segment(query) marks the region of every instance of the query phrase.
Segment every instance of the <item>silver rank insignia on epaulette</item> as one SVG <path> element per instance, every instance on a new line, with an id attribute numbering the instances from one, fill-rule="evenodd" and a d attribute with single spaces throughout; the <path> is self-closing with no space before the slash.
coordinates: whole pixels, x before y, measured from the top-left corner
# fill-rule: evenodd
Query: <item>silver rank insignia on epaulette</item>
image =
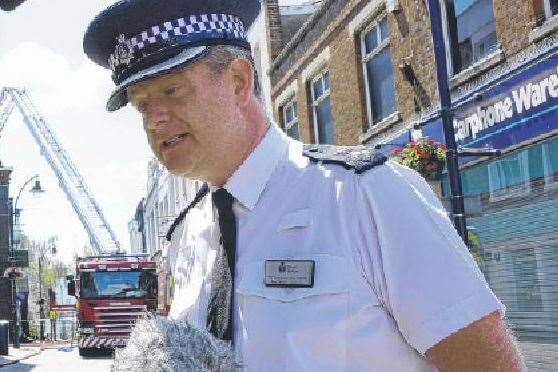
<path id="1" fill-rule="evenodd" d="M 385 163 L 387 159 L 386 156 L 377 151 L 372 147 L 362 145 L 356 146 L 313 145 L 306 144 L 303 149 L 303 155 L 307 157 L 314 163 L 333 164 L 340 165 L 347 169 L 353 169 L 355 173 L 360 174 L 377 166 Z"/>

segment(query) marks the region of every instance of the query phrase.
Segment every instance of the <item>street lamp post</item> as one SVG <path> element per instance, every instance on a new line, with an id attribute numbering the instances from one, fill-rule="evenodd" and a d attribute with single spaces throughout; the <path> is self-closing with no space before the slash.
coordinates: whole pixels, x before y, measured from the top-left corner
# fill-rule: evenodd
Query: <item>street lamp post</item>
<path id="1" fill-rule="evenodd" d="M 14 204 L 12 215 L 12 224 L 10 244 L 10 260 L 11 270 L 9 275 L 11 286 L 12 308 L 12 323 L 13 327 L 12 329 L 14 348 L 20 348 L 21 321 L 18 312 L 19 308 L 17 305 L 17 295 L 16 278 L 17 276 L 15 271 L 16 265 L 16 252 L 14 244 L 14 237 L 13 231 L 15 226 L 19 226 L 19 209 L 17 208 L 18 202 L 24 189 L 31 181 L 36 180 L 34 185 L 30 192 L 34 194 L 40 193 L 45 191 L 41 188 L 40 182 L 38 179 L 39 175 L 34 175 L 25 182 L 21 188 L 20 188 Z"/>
<path id="2" fill-rule="evenodd" d="M 38 258 L 39 270 L 39 314 L 40 334 L 39 338 L 41 342 L 42 341 L 44 340 L 44 303 L 42 287 L 42 263 L 44 256 L 44 252 L 41 248 L 41 250 L 40 254 Z M 43 247 L 44 249 L 44 244 Z"/>
<path id="3" fill-rule="evenodd" d="M 452 105 L 448 82 L 446 56 L 446 50 L 443 36 L 441 14 L 439 0 L 428 0 L 428 4 L 433 42 L 435 63 L 436 67 L 438 91 L 440 96 L 441 116 L 446 146 L 446 159 L 451 192 L 452 218 L 456 229 L 465 243 L 468 244 L 468 238 L 465 217 L 464 202 L 458 162 L 458 152 L 456 144 L 453 123 Z"/>

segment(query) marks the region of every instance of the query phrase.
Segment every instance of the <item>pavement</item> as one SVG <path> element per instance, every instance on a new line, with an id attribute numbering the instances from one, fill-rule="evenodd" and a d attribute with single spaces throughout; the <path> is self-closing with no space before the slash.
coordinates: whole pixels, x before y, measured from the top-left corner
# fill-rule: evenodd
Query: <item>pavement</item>
<path id="1" fill-rule="evenodd" d="M 21 348 L 14 348 L 11 346 L 9 346 L 8 355 L 0 355 L 0 368 L 8 365 L 12 365 L 17 363 L 22 360 L 29 358 L 38 354 L 45 349 L 57 349 L 70 346 L 70 341 L 45 341 L 41 342 L 37 341 L 33 343 L 21 344 Z"/>
<path id="2" fill-rule="evenodd" d="M 554 372 L 558 371 L 558 344 L 549 344 L 525 342 L 520 342 L 520 346 L 529 372 Z"/>
<path id="3" fill-rule="evenodd" d="M 42 347 L 32 346 L 22 346 L 18 349 L 9 346 L 8 355 L 0 355 L 0 368 L 17 363 L 21 360 L 26 359 L 33 356 L 38 354 L 42 351 Z"/>

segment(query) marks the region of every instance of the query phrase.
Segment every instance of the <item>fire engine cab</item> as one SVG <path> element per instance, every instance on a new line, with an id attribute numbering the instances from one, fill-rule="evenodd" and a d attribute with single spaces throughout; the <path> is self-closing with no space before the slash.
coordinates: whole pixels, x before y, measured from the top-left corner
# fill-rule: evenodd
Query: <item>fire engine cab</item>
<path id="1" fill-rule="evenodd" d="M 112 349 L 125 346 L 133 326 L 138 319 L 150 313 L 154 313 L 157 308 L 157 294 L 158 286 L 157 281 L 156 264 L 145 255 L 128 255 L 114 254 L 114 255 L 79 258 L 76 263 L 76 273 L 75 278 L 69 276 L 68 289 L 68 294 L 76 297 L 79 339 L 78 338 L 79 355 L 87 355 L 96 349 Z"/>

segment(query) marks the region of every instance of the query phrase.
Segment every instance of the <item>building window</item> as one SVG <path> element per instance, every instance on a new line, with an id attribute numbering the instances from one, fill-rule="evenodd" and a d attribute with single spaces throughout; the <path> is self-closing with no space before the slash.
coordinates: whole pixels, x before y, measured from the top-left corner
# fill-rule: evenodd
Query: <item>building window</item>
<path id="1" fill-rule="evenodd" d="M 330 93 L 330 80 L 328 71 L 324 71 L 316 76 L 311 82 L 311 94 L 314 124 L 314 131 L 316 143 L 325 144 L 335 144 L 335 134 L 331 110 Z"/>
<path id="2" fill-rule="evenodd" d="M 281 111 L 282 109 L 283 128 L 288 136 L 298 141 L 300 138 L 298 119 L 297 108 L 297 104 L 294 98 L 289 101 L 289 102 L 282 106 Z"/>
<path id="3" fill-rule="evenodd" d="M 364 31 L 361 36 L 361 43 L 363 70 L 365 81 L 368 121 L 371 126 L 383 120 L 395 112 L 395 98 L 391 57 L 389 47 L 389 31 L 386 16 L 370 24 Z"/>
<path id="4" fill-rule="evenodd" d="M 550 18 L 553 16 L 558 14 L 558 0 L 544 0 L 544 7 L 546 18 Z"/>
<path id="5" fill-rule="evenodd" d="M 541 292 L 541 282 L 538 278 L 542 270 L 538 266 L 539 259 L 537 259 L 536 249 L 532 247 L 523 247 L 519 249 L 510 249 L 509 254 L 512 267 L 511 277 L 501 281 L 511 283 L 515 286 L 515 292 L 512 288 L 508 288 L 513 295 L 508 301 L 510 310 L 520 312 L 540 312 L 544 310 Z"/>
<path id="6" fill-rule="evenodd" d="M 446 38 L 451 56 L 451 73 L 456 74 L 470 66 L 488 55 L 497 49 L 497 42 L 492 0 L 442 0 L 445 6 L 445 11 L 447 27 Z"/>
<path id="7" fill-rule="evenodd" d="M 527 150 L 522 152 L 496 160 L 488 165 L 490 201 L 498 201 L 506 199 L 510 197 L 516 197 L 525 195 L 530 192 L 530 183 L 529 160 Z"/>
<path id="8" fill-rule="evenodd" d="M 545 180 L 545 188 L 549 189 L 553 189 L 558 187 L 558 138 L 554 139 L 541 145 L 542 153 L 543 164 L 543 168 Z"/>
<path id="9" fill-rule="evenodd" d="M 149 222 L 151 234 L 150 240 L 151 242 L 149 249 L 149 252 L 155 252 L 156 242 L 156 236 L 158 232 L 156 228 L 155 217 L 155 211 L 152 211 L 150 217 Z"/>

